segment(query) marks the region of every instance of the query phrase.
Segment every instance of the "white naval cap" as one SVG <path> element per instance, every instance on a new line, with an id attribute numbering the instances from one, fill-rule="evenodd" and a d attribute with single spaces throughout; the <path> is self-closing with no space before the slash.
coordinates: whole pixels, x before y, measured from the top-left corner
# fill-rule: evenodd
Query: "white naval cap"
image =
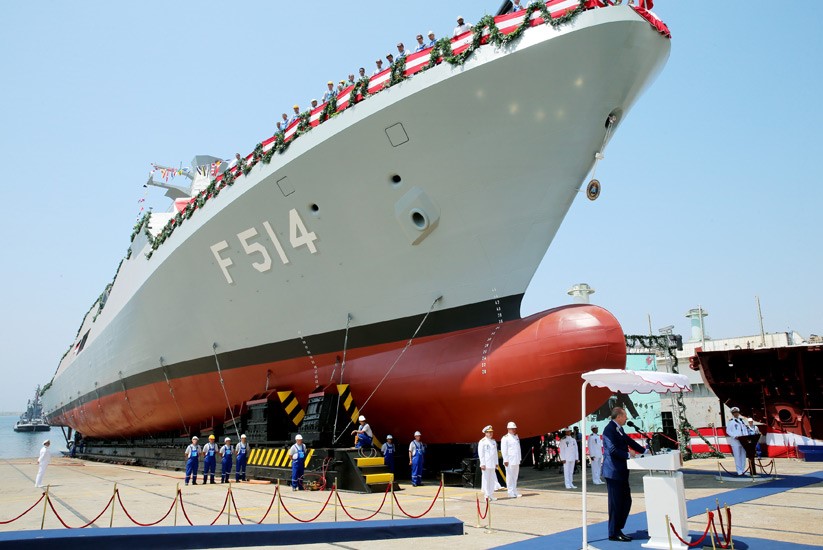
<path id="1" fill-rule="evenodd" d="M 517 425 L 513 421 L 509 421 L 507 425 L 507 429 L 517 429 Z"/>
<path id="2" fill-rule="evenodd" d="M 730 410 L 732 413 L 737 412 L 741 411 L 740 410 L 739 408 L 735 406 L 736 407 L 732 407 Z"/>
<path id="3" fill-rule="evenodd" d="M 493 429 L 492 425 L 487 425 L 483 428 L 482 433 L 484 433 L 485 435 L 485 433 L 493 431 Z"/>

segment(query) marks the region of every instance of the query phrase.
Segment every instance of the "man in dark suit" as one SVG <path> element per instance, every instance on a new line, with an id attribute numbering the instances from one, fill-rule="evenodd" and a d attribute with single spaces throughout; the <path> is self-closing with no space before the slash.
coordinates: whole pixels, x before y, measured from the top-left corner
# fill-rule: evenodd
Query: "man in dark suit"
<path id="1" fill-rule="evenodd" d="M 604 429 L 603 433 L 604 459 L 603 457 L 602 476 L 606 480 L 608 496 L 608 540 L 629 542 L 631 538 L 623 534 L 622 530 L 630 512 L 632 501 L 627 464 L 627 460 L 630 456 L 629 448 L 638 453 L 643 454 L 646 450 L 626 435 L 623 429 L 628 417 L 621 407 L 615 407 L 611 413 L 611 420 Z"/>

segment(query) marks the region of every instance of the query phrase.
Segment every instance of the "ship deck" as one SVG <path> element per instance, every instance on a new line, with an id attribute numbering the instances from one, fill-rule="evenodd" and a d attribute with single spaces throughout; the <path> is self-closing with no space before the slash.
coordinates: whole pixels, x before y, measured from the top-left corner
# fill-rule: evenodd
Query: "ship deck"
<path id="1" fill-rule="evenodd" d="M 688 461 L 683 469 L 692 541 L 702 535 L 707 520 L 706 509 L 715 509 L 715 501 L 731 505 L 734 548 L 802 549 L 823 547 L 823 525 L 818 514 L 823 507 L 823 472 L 819 463 L 785 459 L 776 460 L 778 479 L 771 482 L 721 482 L 716 479 L 717 463 L 713 458 Z M 580 520 L 580 490 L 564 490 L 561 476 L 554 470 L 539 471 L 524 466 L 519 484 L 524 499 L 506 499 L 504 490 L 492 507 L 492 530 L 477 527 L 476 491 L 458 487 L 446 487 L 446 515 L 463 521 L 464 536 L 430 537 L 391 540 L 394 548 L 489 548 L 515 544 L 514 548 L 579 548 L 581 539 Z M 133 518 L 143 522 L 154 521 L 171 506 L 177 484 L 181 485 L 188 515 L 196 525 L 208 525 L 220 510 L 226 496 L 226 487 L 219 484 L 182 487 L 182 473 L 112 465 L 61 458 L 53 460 L 45 475 L 55 507 L 68 526 L 79 526 L 95 518 L 112 496 L 113 486 L 116 482 L 123 502 Z M 646 527 L 642 477 L 637 471 L 631 478 L 634 505 L 625 532 L 636 539 L 629 544 L 606 541 L 606 486 L 589 487 L 589 542 L 599 548 L 640 548 Z M 0 496 L 0 522 L 6 522 L 29 507 L 41 496 L 32 483 L 38 467 L 33 459 L 0 460 L 4 489 Z M 267 484 L 232 484 L 232 491 L 242 518 L 259 521 L 271 502 L 274 486 Z M 282 499 L 290 511 L 302 519 L 317 514 L 329 493 L 285 491 Z M 402 482 L 397 498 L 407 512 L 420 515 L 431 503 L 438 489 L 435 483 L 413 488 Z M 361 517 L 372 514 L 380 505 L 383 495 L 341 493 L 342 502 L 353 516 Z M 4 531 L 39 531 L 44 508 L 42 502 L 21 519 L 9 524 L 0 524 L 0 547 Z M 118 506 L 113 516 L 106 510 L 95 526 L 135 527 Z M 63 529 L 50 509 L 43 524 L 46 529 Z M 442 504 L 438 500 L 426 518 L 444 517 Z M 344 542 L 346 548 L 370 548 L 374 541 Z M 330 504 L 317 521 L 334 522 L 334 511 Z M 243 528 L 233 515 L 231 523 L 237 531 L 236 541 L 242 541 Z M 391 519 L 388 502 L 374 520 Z M 283 525 L 297 525 L 284 511 L 280 514 Z M 352 526 L 342 509 L 337 508 L 338 520 Z M 333 548 L 341 544 L 312 544 L 306 548 Z M 277 524 L 277 517 L 273 508 L 265 524 Z M 376 525 L 367 521 L 358 525 L 369 531 Z M 159 525 L 173 526 L 173 514 Z M 199 539 L 205 548 L 210 546 L 207 536 Z M 185 523 L 182 513 L 178 512 L 178 526 Z M 226 518 L 220 518 L 221 529 L 226 529 Z M 395 506 L 395 519 L 404 519 Z M 721 462 L 731 468 L 731 457 Z M 316 528 L 318 524 L 307 524 L 306 529 Z"/>

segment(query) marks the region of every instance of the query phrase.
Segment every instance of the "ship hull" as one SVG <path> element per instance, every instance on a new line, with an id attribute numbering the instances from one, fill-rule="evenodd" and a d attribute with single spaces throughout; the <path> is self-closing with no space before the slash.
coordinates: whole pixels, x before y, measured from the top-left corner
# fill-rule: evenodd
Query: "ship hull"
<path id="1" fill-rule="evenodd" d="M 580 305 L 559 308 L 518 320 L 416 338 L 405 351 L 405 341 L 347 349 L 343 381 L 350 383 L 353 398 L 379 435 L 392 433 L 404 440 L 419 429 L 430 443 L 472 442 L 486 423 L 501 425 L 516 417 L 521 433 L 533 434 L 545 429 L 546 419 L 566 425 L 576 419 L 581 393 L 567 389 L 581 385 L 581 374 L 595 366 L 622 368 L 625 364 L 625 344 L 620 324 L 605 310 L 596 306 Z M 61 419 L 89 437 L 145 435 L 161 432 L 197 433 L 199 428 L 223 423 L 227 402 L 238 403 L 267 390 L 289 390 L 305 398 L 319 385 L 332 388 L 340 381 L 343 350 L 312 355 L 313 362 L 323 367 L 307 372 L 305 353 L 280 361 L 267 361 L 268 354 L 246 349 L 243 359 L 233 355 L 201 358 L 207 372 L 180 376 L 147 384 L 117 392 L 67 411 Z M 608 390 L 589 389 L 589 398 L 598 404 L 609 397 Z M 242 359 L 250 364 L 235 366 Z"/>
<path id="2" fill-rule="evenodd" d="M 426 313 L 449 320 L 424 326 L 422 336 L 408 349 L 410 376 L 420 383 L 438 365 L 465 363 L 456 371 L 467 377 L 475 370 L 461 354 L 473 354 L 477 365 L 485 342 L 470 339 L 494 326 L 520 328 L 519 301 L 608 135 L 604 122 L 610 114 L 622 118 L 667 60 L 670 45 L 628 6 L 581 13 L 573 24 L 554 29 L 548 26 L 533 27 L 511 46 L 480 48 L 466 64 L 455 68 L 444 63 L 363 101 L 301 137 L 269 164 L 262 163 L 202 207 L 147 258 L 139 234 L 103 308 L 86 317 L 73 350 L 64 359 L 44 400 L 51 422 L 75 427 L 87 435 L 119 437 L 187 426 L 198 416 L 220 418 L 227 405 L 224 394 L 212 395 L 216 371 L 205 366 L 224 357 L 230 405 L 236 405 L 259 391 L 268 370 L 271 387 L 294 389 L 301 396 L 325 382 L 345 349 L 350 355 L 345 380 L 358 395 L 367 395 Z M 368 404 L 382 416 L 396 406 L 398 419 L 416 409 L 441 419 L 451 407 L 445 401 L 433 406 L 425 383 L 419 392 L 397 381 L 393 372 Z M 529 370 L 518 379 L 477 385 L 467 396 L 489 400 L 504 395 L 522 408 L 501 408 L 520 418 L 538 406 L 515 391 L 534 378 Z M 580 353 L 581 361 L 564 364 L 569 374 L 605 366 Z M 555 370 L 548 376 L 565 393 L 572 379 Z M 540 425 L 557 425 L 559 407 L 552 406 Z M 619 352 L 609 351 L 609 365 L 618 367 Z M 518 374 L 515 364 L 503 364 L 498 370 Z M 612 349 L 613 340 L 589 344 Z M 343 336 L 352 333 L 355 341 L 346 347 Z M 441 374 L 463 391 L 458 379 Z M 451 400 L 463 403 L 460 391 Z"/>

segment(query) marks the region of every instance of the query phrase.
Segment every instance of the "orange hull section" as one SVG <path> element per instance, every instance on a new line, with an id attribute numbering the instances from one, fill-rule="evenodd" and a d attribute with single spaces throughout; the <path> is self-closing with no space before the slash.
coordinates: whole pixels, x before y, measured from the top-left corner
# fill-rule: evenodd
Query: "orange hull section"
<path id="1" fill-rule="evenodd" d="M 351 385 L 352 395 L 380 439 L 390 432 L 399 441 L 411 440 L 414 430 L 420 430 L 428 443 L 472 442 L 480 439 L 482 426 L 491 423 L 502 433 L 507 420 L 516 420 L 521 437 L 529 437 L 564 426 L 579 419 L 581 373 L 600 368 L 625 368 L 626 350 L 622 327 L 608 311 L 592 305 L 574 305 L 549 310 L 529 317 L 486 326 L 415 339 L 386 378 L 382 380 L 407 344 L 403 341 L 347 350 L 343 382 Z M 173 397 L 166 382 L 149 384 L 87 402 L 51 420 L 71 426 L 87 436 L 113 438 L 149 435 L 171 430 L 187 431 L 213 421 L 221 425 L 227 404 L 216 368 L 214 372 L 172 379 Z M 223 371 L 224 387 L 233 406 L 265 390 L 268 375 L 269 389 L 292 390 L 305 408 L 308 396 L 318 385 L 325 386 L 340 382 L 339 360 L 343 351 L 313 356 L 315 367 L 309 357 L 248 365 Z M 586 400 L 593 411 L 609 397 L 609 390 L 589 388 Z"/>

